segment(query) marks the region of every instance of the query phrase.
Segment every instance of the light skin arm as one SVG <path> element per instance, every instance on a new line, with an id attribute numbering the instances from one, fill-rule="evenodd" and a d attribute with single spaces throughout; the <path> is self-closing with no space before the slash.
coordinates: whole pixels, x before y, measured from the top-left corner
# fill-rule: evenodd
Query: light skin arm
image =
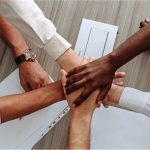
<path id="1" fill-rule="evenodd" d="M 90 133 L 91 121 L 93 113 L 96 107 L 96 100 L 98 96 L 99 92 L 99 90 L 96 91 L 92 93 L 86 101 L 78 107 L 76 108 L 75 109 L 72 105 L 72 103 L 77 96 L 83 91 L 79 90 L 69 95 L 66 95 L 66 98 L 70 107 L 71 111 L 71 116 L 69 132 L 68 136 L 67 145 L 67 149 L 90 149 Z M 61 71 L 62 85 L 65 86 L 66 82 L 66 72 L 63 70 Z"/>
<path id="2" fill-rule="evenodd" d="M 141 53 L 150 49 L 150 24 L 147 24 L 147 25 L 130 37 L 111 53 L 90 63 L 76 68 L 70 71 L 67 76 L 69 78 L 66 84 L 67 90 L 66 88 L 67 94 L 69 94 L 78 89 L 84 86 L 85 88 L 84 92 L 78 97 L 74 103 L 78 106 L 79 105 L 95 90 L 99 88 L 103 91 L 101 92 L 100 96 L 100 100 L 103 100 L 106 96 L 108 92 L 111 87 L 112 82 L 116 70 Z"/>
<path id="3" fill-rule="evenodd" d="M 115 104 L 119 104 L 119 101 L 122 94 L 124 90 L 124 87 L 122 86 L 120 86 L 112 84 L 112 86 L 109 92 L 108 93 L 107 97 L 108 101 L 114 103 Z"/>
<path id="4" fill-rule="evenodd" d="M 34 62 L 24 62 L 19 65 L 19 67 L 20 81 L 22 86 L 26 92 L 31 90 L 36 89 L 43 86 L 47 85 L 49 82 L 48 74 L 44 71 L 40 64 L 36 61 Z M 15 59 L 17 57 L 26 51 L 28 48 L 28 47 L 21 33 L 13 26 L 1 15 L 0 16 L 0 36 L 3 40 L 7 42 L 7 43 L 11 49 Z M 88 63 L 86 62 L 84 63 L 80 57 L 70 48 L 71 49 L 66 50 L 63 55 L 59 57 L 56 61 L 60 66 L 62 68 L 63 68 L 67 71 L 75 67 L 79 67 L 78 66 L 82 64 Z M 36 75 L 36 79 L 35 77 Z"/>
<path id="5" fill-rule="evenodd" d="M 48 75 L 37 61 L 33 62 L 24 62 L 19 65 L 19 68 L 20 82 L 22 86 L 26 92 L 46 85 L 50 82 Z M 25 52 L 28 48 L 28 47 L 21 33 L 13 26 L 1 15 L 0 16 L 0 36 L 8 45 L 10 47 L 15 59 L 16 58 Z"/>
<path id="6" fill-rule="evenodd" d="M 73 108 L 70 102 L 74 102 L 72 101 L 82 92 L 76 93 L 75 91 L 76 95 L 66 96 L 68 103 L 71 108 L 71 116 L 69 132 L 68 136 L 67 145 L 67 149 L 90 149 L 90 140 L 91 122 L 93 114 L 93 113 L 96 107 L 96 100 L 98 97 L 99 91 L 97 90 L 89 96 L 87 100 L 82 103 L 79 107 Z M 119 101 L 121 96 L 124 89 L 124 87 L 118 86 L 113 84 L 107 96 L 109 102 L 110 100 L 112 103 L 119 104 Z M 65 75 L 63 80 L 65 81 Z"/>

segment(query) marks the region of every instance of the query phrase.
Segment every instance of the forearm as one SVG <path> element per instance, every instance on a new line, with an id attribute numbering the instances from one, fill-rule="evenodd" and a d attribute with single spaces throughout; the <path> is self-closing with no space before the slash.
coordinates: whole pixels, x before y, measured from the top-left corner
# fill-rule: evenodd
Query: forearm
<path id="1" fill-rule="evenodd" d="M 112 85 L 112 86 L 109 92 L 108 93 L 107 97 L 110 102 L 117 104 L 119 104 L 119 101 L 122 94 L 124 90 L 124 87 L 119 86 L 115 85 Z"/>
<path id="2" fill-rule="evenodd" d="M 150 116 L 150 93 L 148 92 L 143 92 L 139 90 L 132 88 L 126 87 L 122 87 L 114 85 L 113 85 L 110 91 L 109 92 L 107 97 L 110 102 L 117 104 L 122 107 L 126 109 L 134 111 L 138 113 L 141 113 L 147 115 L 149 118 Z"/>
<path id="3" fill-rule="evenodd" d="M 52 22 L 47 18 L 45 17 L 43 13 L 35 2 L 34 0 L 23 1 L 17 0 L 6 1 L 8 0 L 0 2 L 3 4 L 2 11 L 1 11 L 4 16 L 18 29 L 24 34 L 26 38 L 30 39 L 30 42 L 34 44 L 37 47 L 42 49 L 40 50 L 44 50 L 55 60 L 62 55 L 65 51 L 71 47 L 71 44 L 69 43 L 62 37 L 57 33 L 56 28 Z"/>
<path id="4" fill-rule="evenodd" d="M 4 122 L 21 117 L 29 114 L 41 109 L 59 101 L 60 101 L 66 98 L 65 97 L 62 88 L 61 81 L 57 81 L 57 82 L 51 84 L 45 87 L 29 92 L 21 94 L 16 95 L 6 96 L 0 98 L 0 110 L 1 122 Z"/>
<path id="5" fill-rule="evenodd" d="M 132 59 L 136 56 L 145 51 L 150 49 L 150 25 L 147 25 L 133 35 L 124 42 L 117 48 L 111 53 L 108 55 L 107 56 L 109 59 L 114 68 L 117 69 Z"/>
<path id="6" fill-rule="evenodd" d="M 90 117 L 83 116 L 83 117 L 79 114 L 75 114 L 75 113 L 71 115 L 71 120 L 70 125 L 68 138 L 67 143 L 67 149 L 90 149 L 90 135 L 91 119 L 93 117 L 89 116 Z"/>
<path id="7" fill-rule="evenodd" d="M 11 49 L 13 53 L 14 57 L 16 57 L 23 53 L 27 48 L 28 50 L 28 47 L 23 37 L 20 32 L 16 30 L 16 28 L 9 23 L 4 17 L 0 15 L 0 37 L 8 44 Z"/>
<path id="8" fill-rule="evenodd" d="M 134 111 L 138 113 L 141 113 L 147 115 L 149 118 L 150 116 L 150 93 L 148 92 L 144 92 L 133 88 L 125 87 L 120 97 L 119 102 L 119 106 L 124 107 L 122 108 L 128 109 Z"/>

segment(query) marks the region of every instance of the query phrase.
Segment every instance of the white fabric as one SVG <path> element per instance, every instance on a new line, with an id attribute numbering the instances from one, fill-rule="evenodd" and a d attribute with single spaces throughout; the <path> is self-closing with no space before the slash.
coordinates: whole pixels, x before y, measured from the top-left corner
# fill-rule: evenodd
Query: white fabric
<path id="1" fill-rule="evenodd" d="M 144 92 L 131 88 L 126 87 L 123 92 L 121 96 L 119 101 L 119 105 L 123 107 L 139 113 L 142 113 L 150 117 L 150 93 L 148 92 Z"/>
<path id="2" fill-rule="evenodd" d="M 46 18 L 40 9 L 33 0 L 0 0 L 1 2 L 1 14 L 4 16 L 17 28 L 28 38 L 32 41 L 31 42 L 40 48 L 42 48 L 47 51 L 50 56 L 56 60 L 58 58 L 69 48 L 71 47 L 71 44 L 69 43 L 56 32 L 56 29 L 54 25 L 51 21 Z"/>

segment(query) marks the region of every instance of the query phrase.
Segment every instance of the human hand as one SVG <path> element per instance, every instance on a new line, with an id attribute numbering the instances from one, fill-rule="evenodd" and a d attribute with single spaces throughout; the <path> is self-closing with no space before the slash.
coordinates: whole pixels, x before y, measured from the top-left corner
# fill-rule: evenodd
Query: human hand
<path id="1" fill-rule="evenodd" d="M 70 108 L 73 113 L 79 113 L 81 117 L 82 116 L 89 116 L 91 117 L 97 105 L 96 102 L 97 99 L 99 94 L 99 90 L 94 91 L 88 98 L 87 100 L 86 98 L 86 101 L 82 103 L 79 107 L 74 107 L 73 104 L 74 100 L 82 93 L 83 89 L 80 89 L 75 92 L 71 94 L 67 95 L 66 96 L 67 101 Z M 63 70 L 61 70 L 61 79 L 63 87 L 66 85 L 67 78 L 66 77 L 67 73 Z M 64 90 L 65 92 L 65 89 Z"/>
<path id="2" fill-rule="evenodd" d="M 140 27 L 138 28 L 143 28 L 143 27 L 148 25 L 150 23 L 150 19 L 146 18 L 145 20 L 140 22 Z"/>
<path id="3" fill-rule="evenodd" d="M 87 64 L 76 68 L 70 71 L 69 72 L 67 75 L 68 81 L 67 79 L 66 86 L 66 93 L 69 94 L 82 87 L 84 87 L 84 89 L 80 96 L 74 101 L 74 104 L 77 106 L 81 104 L 85 99 L 87 99 L 90 94 L 97 89 L 101 89 L 101 92 L 99 96 L 100 100 L 103 100 L 106 96 L 111 86 L 112 82 L 112 81 L 114 78 L 116 69 L 113 67 L 110 61 L 107 57 L 103 57 Z"/>
<path id="4" fill-rule="evenodd" d="M 107 96 L 103 102 L 108 106 L 110 102 L 115 104 L 119 104 L 119 101 L 124 89 L 124 87 L 119 85 L 113 84 L 112 85 L 112 86 L 110 90 L 109 91 Z"/>
<path id="5" fill-rule="evenodd" d="M 49 78 L 49 76 L 39 63 L 36 61 L 34 62 L 24 62 L 20 64 L 19 65 L 19 71 L 20 81 L 21 85 L 26 92 L 30 91 L 31 90 L 38 89 L 36 88 L 42 87 L 46 85 L 51 82 L 52 82 L 52 79 Z"/>

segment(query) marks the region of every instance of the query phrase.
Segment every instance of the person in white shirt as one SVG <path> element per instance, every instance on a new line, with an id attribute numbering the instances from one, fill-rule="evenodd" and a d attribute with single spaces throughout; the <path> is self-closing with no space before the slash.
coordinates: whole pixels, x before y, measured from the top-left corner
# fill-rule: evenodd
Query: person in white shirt
<path id="1" fill-rule="evenodd" d="M 44 50 L 59 64 L 61 68 L 64 66 L 69 67 L 74 65 L 75 61 L 77 61 L 81 62 L 82 60 L 71 48 L 72 45 L 57 33 L 56 28 L 52 22 L 44 16 L 43 12 L 40 9 L 33 0 L 10 0 L 12 1 L 4 0 L 0 0 L 1 14 L 27 38 L 37 47 L 40 49 Z M 19 64 L 20 82 L 25 91 L 29 91 L 46 85 L 50 82 L 49 81 L 47 73 L 43 74 L 43 69 L 37 61 L 33 63 L 33 62 L 26 61 Z M 14 53 L 18 53 L 19 54 L 14 57 L 18 57 L 27 51 L 25 50 L 27 49 L 20 49 Z"/>
<path id="2" fill-rule="evenodd" d="M 107 98 L 109 101 L 110 102 L 117 104 L 122 107 L 126 109 L 131 110 L 135 112 L 143 114 L 149 117 L 150 117 L 150 92 L 144 92 L 133 88 L 127 87 L 123 87 L 115 85 L 112 85 L 111 89 L 108 94 L 107 97 Z"/>

